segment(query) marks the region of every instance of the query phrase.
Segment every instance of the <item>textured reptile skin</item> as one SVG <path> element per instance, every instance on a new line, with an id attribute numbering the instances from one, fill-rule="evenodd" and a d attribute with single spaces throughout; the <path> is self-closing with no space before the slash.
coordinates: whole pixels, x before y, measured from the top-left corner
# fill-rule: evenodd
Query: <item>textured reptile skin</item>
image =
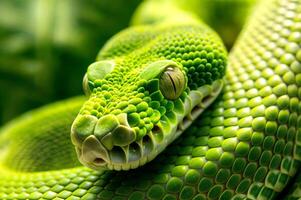
<path id="1" fill-rule="evenodd" d="M 71 133 L 71 139 L 77 151 L 79 159 L 84 165 L 95 169 L 104 169 L 125 170 L 137 168 L 152 160 L 173 141 L 212 103 L 221 91 L 227 63 L 227 54 L 225 48 L 217 34 L 192 14 L 182 10 L 178 7 L 173 7 L 170 0 L 165 6 L 171 10 L 162 14 L 162 19 L 154 20 L 148 23 L 130 27 L 115 35 L 101 50 L 96 61 L 89 66 L 83 82 L 85 91 L 89 95 L 89 99 L 85 102 L 72 126 Z M 151 6 L 154 1 L 147 1 L 146 6 Z M 155 13 L 162 13 L 160 9 Z"/>
<path id="2" fill-rule="evenodd" d="M 82 166 L 74 160 L 76 155 L 68 138 L 68 131 L 77 111 L 84 100 L 80 99 L 70 100 L 46 107 L 18 119 L 2 129 L 0 144 L 2 157 L 0 172 L 0 199 L 40 199 L 129 199 L 133 200 L 150 199 L 275 199 L 281 191 L 289 192 L 287 198 L 296 199 L 301 196 L 298 179 L 292 179 L 300 167 L 301 143 L 300 135 L 301 117 L 301 46 L 301 2 L 297 0 L 267 0 L 260 4 L 230 53 L 224 90 L 212 106 L 208 109 L 175 141 L 169 146 L 153 161 L 140 168 L 124 172 L 108 171 L 94 171 Z M 40 165 L 36 159 L 24 162 L 21 158 L 34 154 L 27 152 L 36 148 L 35 153 L 37 157 L 49 154 L 48 149 L 52 148 L 51 157 L 59 160 L 44 159 L 44 172 L 32 173 L 41 167 L 34 168 L 35 164 Z M 43 135 L 38 132 L 29 133 L 25 130 L 30 126 L 46 131 Z M 290 180 L 295 181 L 292 191 L 288 190 Z M 55 165 L 56 162 L 65 162 L 66 164 Z M 4 154 L 8 152 L 12 152 L 8 157 Z M 63 124 L 55 124 L 56 120 Z"/>

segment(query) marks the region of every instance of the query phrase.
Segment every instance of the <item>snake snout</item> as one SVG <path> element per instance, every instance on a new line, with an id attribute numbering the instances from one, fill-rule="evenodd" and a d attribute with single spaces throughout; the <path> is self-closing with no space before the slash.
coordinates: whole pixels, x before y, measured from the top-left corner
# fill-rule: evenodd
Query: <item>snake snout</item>
<path id="1" fill-rule="evenodd" d="M 134 131 L 129 125 L 127 119 L 127 113 L 123 113 L 116 116 L 111 114 L 106 115 L 100 118 L 97 123 L 94 132 L 94 134 L 108 150 L 113 150 L 111 149 L 115 146 L 123 146 L 127 145 L 131 143 L 136 139 L 136 135 Z"/>
<path id="2" fill-rule="evenodd" d="M 77 154 L 81 163 L 89 167 L 94 169 L 105 168 L 107 164 L 111 164 L 116 161 L 117 158 L 124 158 L 126 153 L 120 153 L 116 154 L 116 147 L 123 147 L 128 145 L 135 141 L 136 137 L 135 131 L 129 126 L 127 119 L 127 113 L 123 113 L 116 116 L 112 114 L 105 115 L 98 119 L 96 117 L 89 115 L 79 115 L 75 120 L 72 126 L 71 132 L 71 136 L 72 142 L 76 147 Z M 121 159 L 123 163 L 126 160 Z"/>
<path id="3" fill-rule="evenodd" d="M 91 135 L 85 139 L 82 145 L 82 146 L 79 159 L 80 159 L 81 163 L 91 168 L 95 169 L 105 166 L 109 161 L 108 151 L 106 149 L 98 140 L 94 135 Z"/>

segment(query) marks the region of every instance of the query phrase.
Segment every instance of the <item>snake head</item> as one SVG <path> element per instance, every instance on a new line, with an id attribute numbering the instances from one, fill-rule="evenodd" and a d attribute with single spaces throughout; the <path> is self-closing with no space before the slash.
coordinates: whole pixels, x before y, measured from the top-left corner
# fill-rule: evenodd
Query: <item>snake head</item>
<path id="1" fill-rule="evenodd" d="M 71 130 L 71 138 L 77 152 L 78 157 L 81 163 L 88 167 L 98 170 L 104 169 L 125 170 L 137 168 L 152 160 L 183 132 L 204 109 L 215 99 L 223 84 L 222 78 L 224 73 L 226 63 L 225 54 L 222 44 L 215 49 L 203 48 L 196 54 L 186 54 L 185 43 L 198 40 L 197 34 L 195 40 L 182 40 L 179 44 L 171 40 L 171 43 L 158 48 L 158 44 L 170 41 L 172 35 L 168 34 L 165 39 L 162 35 L 156 41 L 150 40 L 143 47 L 133 50 L 125 55 L 118 55 L 117 48 L 114 44 L 122 44 L 116 38 L 103 49 L 97 61 L 89 66 L 83 80 L 83 85 L 85 93 L 89 98 L 84 104 L 73 123 Z M 176 51 L 175 45 L 184 45 L 177 53 L 171 53 L 172 49 Z M 176 33 L 173 37 L 180 37 Z M 193 56 L 200 56 L 193 60 Z M 132 47 L 126 47 L 127 51 Z"/>

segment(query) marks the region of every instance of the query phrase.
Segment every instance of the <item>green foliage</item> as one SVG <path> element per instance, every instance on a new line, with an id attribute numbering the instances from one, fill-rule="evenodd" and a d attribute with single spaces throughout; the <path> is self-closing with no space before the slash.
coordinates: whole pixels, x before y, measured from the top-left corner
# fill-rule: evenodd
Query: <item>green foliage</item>
<path id="1" fill-rule="evenodd" d="M 77 1 L 69 0 L 29 0 L 25 1 L 19 0 L 1 0 L 0 5 L 0 114 L 0 124 L 10 119 L 24 111 L 55 100 L 82 93 L 81 79 L 89 63 L 93 62 L 99 50 L 108 38 L 128 25 L 129 18 L 140 0 L 132 0 L 128 1 L 118 0 L 93 0 L 87 1 L 81 0 Z"/>

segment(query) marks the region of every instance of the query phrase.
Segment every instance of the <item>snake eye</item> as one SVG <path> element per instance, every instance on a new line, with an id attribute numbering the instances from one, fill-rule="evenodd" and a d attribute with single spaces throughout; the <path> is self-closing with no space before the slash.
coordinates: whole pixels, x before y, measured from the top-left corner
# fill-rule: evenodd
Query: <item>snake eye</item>
<path id="1" fill-rule="evenodd" d="M 176 99 L 181 95 L 185 88 L 186 82 L 185 76 L 183 72 L 177 67 L 172 67 L 168 66 L 161 74 L 159 81 L 160 89 L 165 98 L 172 100 Z"/>
<path id="2" fill-rule="evenodd" d="M 83 87 L 84 93 L 88 96 L 89 96 L 91 92 L 91 88 L 90 87 L 89 82 L 93 84 L 94 81 L 98 79 L 102 79 L 108 74 L 114 70 L 115 65 L 114 61 L 97 61 L 88 66 L 87 72 L 84 77 L 83 82 Z"/>
<path id="3" fill-rule="evenodd" d="M 88 80 L 87 75 L 86 73 L 83 79 L 83 84 L 82 82 L 83 86 L 83 90 L 85 95 L 88 96 L 92 93 L 91 92 L 90 88 L 88 84 Z"/>

